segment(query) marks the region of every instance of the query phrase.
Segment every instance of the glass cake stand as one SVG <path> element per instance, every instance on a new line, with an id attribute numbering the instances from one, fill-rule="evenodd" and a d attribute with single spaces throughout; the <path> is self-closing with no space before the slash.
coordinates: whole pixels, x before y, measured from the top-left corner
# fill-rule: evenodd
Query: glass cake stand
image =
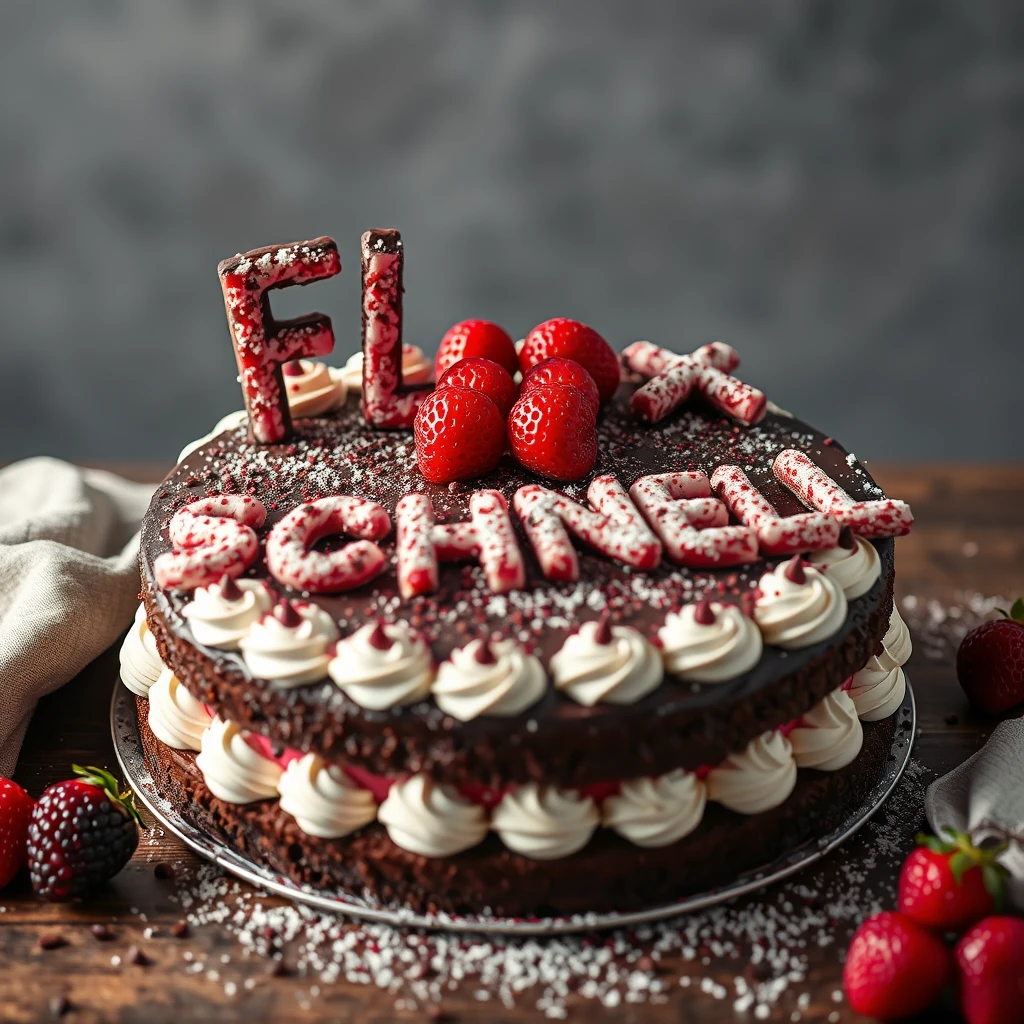
<path id="1" fill-rule="evenodd" d="M 597 913 L 542 919 L 531 919 L 415 913 L 404 907 L 382 905 L 349 892 L 316 890 L 292 882 L 263 867 L 186 822 L 160 792 L 145 762 L 138 726 L 135 697 L 118 679 L 111 702 L 111 729 L 116 754 L 128 784 L 158 822 L 199 855 L 262 890 L 325 911 L 396 926 L 449 931 L 525 935 L 548 935 L 633 926 L 699 910 L 756 890 L 787 877 L 824 857 L 857 831 L 878 810 L 892 792 L 908 763 L 916 728 L 916 707 L 908 678 L 905 697 L 898 711 L 893 742 L 884 773 L 865 800 L 834 830 L 786 854 L 771 863 L 738 875 L 731 884 L 639 911 L 620 913 Z"/>

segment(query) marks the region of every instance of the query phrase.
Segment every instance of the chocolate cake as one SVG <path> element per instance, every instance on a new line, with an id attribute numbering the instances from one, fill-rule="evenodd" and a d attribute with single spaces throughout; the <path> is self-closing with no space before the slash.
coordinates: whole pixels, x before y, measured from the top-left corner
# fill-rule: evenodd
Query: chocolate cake
<path id="1" fill-rule="evenodd" d="M 247 407 L 188 450 L 154 495 L 141 532 L 142 607 L 122 653 L 122 678 L 139 696 L 140 727 L 153 776 L 191 822 L 295 881 L 416 909 L 520 916 L 637 908 L 715 886 L 827 831 L 862 801 L 886 766 L 911 643 L 893 603 L 894 537 L 910 528 L 910 509 L 886 498 L 861 464 L 833 440 L 776 407 L 731 374 L 738 357 L 717 343 L 682 355 L 638 341 L 616 358 L 595 331 L 573 321 L 547 321 L 514 350 L 498 327 L 468 320 L 448 333 L 437 365 L 450 365 L 433 389 L 425 356 L 401 340 L 402 239 L 391 229 L 363 235 L 363 356 L 341 371 L 310 360 L 333 347 L 330 320 L 318 314 L 280 325 L 270 315 L 266 289 L 332 276 L 341 268 L 330 239 L 265 248 L 223 262 L 220 271 Z M 509 416 L 488 388 L 510 358 L 522 367 Z M 468 457 L 490 459 L 483 472 L 447 478 Z"/>

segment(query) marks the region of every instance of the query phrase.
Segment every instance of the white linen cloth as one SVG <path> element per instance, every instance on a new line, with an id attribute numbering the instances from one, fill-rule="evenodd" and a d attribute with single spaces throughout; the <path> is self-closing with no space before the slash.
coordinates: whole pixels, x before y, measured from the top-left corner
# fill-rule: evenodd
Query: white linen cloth
<path id="1" fill-rule="evenodd" d="M 1008 902 L 1024 910 L 1024 717 L 1001 722 L 982 748 L 966 761 L 928 787 L 925 799 L 926 816 L 934 833 L 941 836 L 940 829 L 945 825 L 970 834 L 976 844 L 990 838 L 1012 837 L 1008 848 L 998 859 L 1011 873 L 1007 883 Z"/>
<path id="2" fill-rule="evenodd" d="M 137 608 L 140 585 L 138 569 L 139 527 L 154 487 L 132 483 L 107 472 L 81 469 L 53 458 L 32 458 L 0 469 L 0 775 L 9 776 L 13 771 L 28 723 L 38 699 L 69 681 L 116 640 L 129 625 Z"/>

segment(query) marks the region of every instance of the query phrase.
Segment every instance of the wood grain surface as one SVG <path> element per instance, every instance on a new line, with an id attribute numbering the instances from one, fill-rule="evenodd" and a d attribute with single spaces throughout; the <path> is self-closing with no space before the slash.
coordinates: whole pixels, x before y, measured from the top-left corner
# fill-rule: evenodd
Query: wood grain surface
<path id="1" fill-rule="evenodd" d="M 398 1020 L 516 1021 L 538 1017 L 535 1000 L 525 993 L 513 1009 L 478 998 L 478 980 L 447 991 L 439 1007 L 396 1005 L 397 996 L 374 985 L 319 983 L 312 977 L 272 977 L 262 956 L 246 956 L 233 935 L 219 925 L 194 926 L 186 938 L 174 938 L 168 929 L 184 916 L 175 896 L 179 881 L 196 868 L 196 860 L 176 839 L 147 831 L 131 864 L 101 893 L 77 904 L 53 905 L 36 900 L 23 877 L 0 896 L 0 1018 L 25 1022 L 61 1015 L 68 1021 L 336 1021 L 371 1022 Z M 913 754 L 925 783 L 974 753 L 996 722 L 971 714 L 956 683 L 951 656 L 957 634 L 971 614 L 971 595 L 1012 597 L 1024 592 L 1024 467 L 884 465 L 871 468 L 887 492 L 911 502 L 918 520 L 913 532 L 897 544 L 897 595 L 923 615 L 932 601 L 932 639 L 915 636 L 915 652 L 908 667 L 918 703 L 919 731 Z M 678 976 L 695 970 L 673 953 L 657 963 L 658 975 L 666 980 L 666 1001 L 609 1007 L 570 993 L 565 1002 L 570 1021 L 699 1022 L 760 1019 L 846 1022 L 860 1019 L 837 996 L 841 987 L 841 956 L 853 924 L 844 921 L 828 946 L 806 949 L 810 971 L 797 990 L 811 996 L 801 1007 L 785 996 L 765 1019 L 734 1010 L 734 978 L 744 972 L 744 962 L 709 953 L 699 971 L 728 988 L 728 999 L 678 985 Z M 67 774 L 70 763 L 116 765 L 108 728 L 109 699 L 118 664 L 114 647 L 71 683 L 38 705 L 15 776 L 33 795 Z M 861 834 L 815 869 L 819 882 L 841 881 L 843 863 L 863 854 L 870 841 Z M 878 868 L 872 891 L 892 893 L 898 857 Z M 40 935 L 58 933 L 67 944 L 49 951 L 39 948 Z M 138 479 L 157 478 L 152 468 L 117 466 Z M 919 806 L 906 823 L 906 843 L 923 819 Z M 90 925 L 107 924 L 114 937 L 103 942 L 92 935 Z M 161 880 L 153 870 L 156 863 L 173 865 L 176 878 Z M 145 953 L 146 966 L 127 962 L 133 944 Z M 955 1019 L 947 1008 L 929 1015 L 928 1020 Z M 186 969 L 199 960 L 210 966 L 202 972 Z"/>

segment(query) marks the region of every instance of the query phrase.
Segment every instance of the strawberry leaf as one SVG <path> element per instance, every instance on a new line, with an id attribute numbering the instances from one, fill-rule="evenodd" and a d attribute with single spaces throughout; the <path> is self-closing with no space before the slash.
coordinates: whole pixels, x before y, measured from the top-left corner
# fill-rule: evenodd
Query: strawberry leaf
<path id="1" fill-rule="evenodd" d="M 1024 599 L 1018 598 L 1012 606 L 1008 617 L 1018 622 L 1024 622 Z"/>
<path id="2" fill-rule="evenodd" d="M 933 835 L 926 834 L 922 832 L 916 836 L 916 842 L 936 854 L 944 854 L 949 853 L 956 848 L 956 843 L 949 841 L 943 840 Z M 955 837 L 956 833 L 951 829 L 945 826 L 944 831 L 950 832 Z"/>
<path id="3" fill-rule="evenodd" d="M 963 851 L 959 851 L 951 855 L 949 862 L 949 868 L 957 885 L 961 884 L 964 873 L 972 867 L 976 865 L 975 859 Z"/>
<path id="4" fill-rule="evenodd" d="M 1002 617 L 1006 618 L 1010 618 L 1010 613 L 1003 608 L 999 607 L 995 607 L 994 610 L 999 613 Z"/>
<path id="5" fill-rule="evenodd" d="M 94 767 L 83 767 L 73 764 L 72 769 L 83 781 L 102 789 L 112 804 L 135 821 L 138 826 L 145 827 L 143 819 L 134 802 L 131 790 L 120 793 L 118 783 L 115 777 L 108 771 Z"/>
<path id="6" fill-rule="evenodd" d="M 987 863 L 982 868 L 982 875 L 985 888 L 992 898 L 993 904 L 992 909 L 995 914 L 1002 913 L 1005 900 L 1005 880 L 1009 873 L 1005 867 L 996 863 Z"/>

